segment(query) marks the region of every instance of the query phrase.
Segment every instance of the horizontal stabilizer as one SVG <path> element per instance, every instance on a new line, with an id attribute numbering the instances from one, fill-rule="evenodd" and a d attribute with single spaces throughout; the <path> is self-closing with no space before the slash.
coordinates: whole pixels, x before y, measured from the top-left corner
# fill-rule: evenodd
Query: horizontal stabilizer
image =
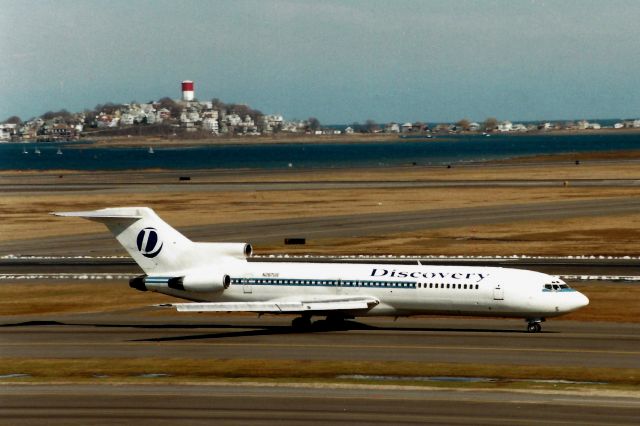
<path id="1" fill-rule="evenodd" d="M 52 212 L 51 214 L 55 216 L 68 217 L 78 217 L 90 219 L 99 219 L 103 218 L 108 219 L 114 218 L 115 219 L 141 219 L 141 218 L 153 215 L 153 213 L 150 209 L 143 207 L 126 207 L 122 208 L 107 208 L 98 210 L 90 211 L 62 212 Z"/>
<path id="2" fill-rule="evenodd" d="M 378 299 L 370 297 L 354 297 L 352 298 L 329 298 L 305 301 L 301 300 L 279 300 L 260 302 L 206 302 L 182 303 L 157 305 L 163 307 L 174 307 L 180 312 L 250 312 L 263 313 L 267 312 L 276 313 L 322 312 L 333 311 L 341 311 L 368 310 L 379 303 Z"/>

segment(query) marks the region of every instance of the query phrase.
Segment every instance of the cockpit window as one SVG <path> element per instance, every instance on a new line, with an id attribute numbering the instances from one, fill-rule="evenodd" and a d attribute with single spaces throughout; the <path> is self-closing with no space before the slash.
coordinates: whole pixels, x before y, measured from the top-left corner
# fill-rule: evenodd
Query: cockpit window
<path id="1" fill-rule="evenodd" d="M 550 284 L 544 284 L 543 291 L 547 292 L 554 291 L 574 291 L 570 286 L 565 283 L 561 283 L 558 281 L 554 281 Z"/>

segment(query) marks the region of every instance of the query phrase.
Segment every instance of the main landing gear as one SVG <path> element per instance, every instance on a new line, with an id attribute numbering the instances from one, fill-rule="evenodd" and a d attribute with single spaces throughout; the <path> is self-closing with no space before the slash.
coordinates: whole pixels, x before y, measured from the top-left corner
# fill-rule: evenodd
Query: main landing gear
<path id="1" fill-rule="evenodd" d="M 292 328 L 299 331 L 305 331 L 310 329 L 311 327 L 311 317 L 309 316 L 303 316 L 295 318 L 292 321 Z"/>
<path id="2" fill-rule="evenodd" d="M 327 315 L 325 320 L 319 320 L 312 324 L 310 315 L 303 315 L 292 320 L 292 328 L 297 331 L 302 332 L 313 330 L 318 331 L 343 330 L 347 328 L 347 324 L 345 321 L 346 317 L 343 315 L 333 314 L 331 315 Z"/>
<path id="3" fill-rule="evenodd" d="M 527 332 L 532 333 L 536 333 L 540 332 L 542 328 L 540 323 L 545 321 L 544 317 L 541 319 L 527 319 Z"/>

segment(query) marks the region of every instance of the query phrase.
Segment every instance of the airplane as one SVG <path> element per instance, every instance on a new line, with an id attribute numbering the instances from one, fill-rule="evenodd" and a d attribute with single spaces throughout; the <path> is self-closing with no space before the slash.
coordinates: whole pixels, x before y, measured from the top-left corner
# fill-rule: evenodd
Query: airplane
<path id="1" fill-rule="evenodd" d="M 142 291 L 152 291 L 191 301 L 159 305 L 176 308 L 180 312 L 251 312 L 261 314 L 297 314 L 291 326 L 301 331 L 310 329 L 312 316 L 326 317 L 327 323 L 339 324 L 346 319 L 373 316 L 388 316 L 439 315 L 524 318 L 527 324 L 526 331 L 533 333 L 541 331 L 541 323 L 548 318 L 566 314 L 588 305 L 589 299 L 557 277 L 533 271 L 497 267 L 428 265 L 418 262 L 414 265 L 400 264 L 311 263 L 293 262 L 263 262 L 251 260 L 252 246 L 245 243 L 215 243 L 193 242 L 165 222 L 149 207 L 121 207 L 79 212 L 55 212 L 50 214 L 66 217 L 79 217 L 103 223 L 141 268 L 144 274 L 130 280 L 130 287 Z"/>

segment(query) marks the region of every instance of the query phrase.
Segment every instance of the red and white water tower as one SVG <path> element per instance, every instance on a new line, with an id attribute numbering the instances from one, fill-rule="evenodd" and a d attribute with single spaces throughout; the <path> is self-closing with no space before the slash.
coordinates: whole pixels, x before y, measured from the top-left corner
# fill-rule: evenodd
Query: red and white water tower
<path id="1" fill-rule="evenodd" d="M 182 100 L 185 101 L 193 101 L 194 99 L 194 82 L 189 80 L 184 80 L 186 81 L 182 81 Z"/>

